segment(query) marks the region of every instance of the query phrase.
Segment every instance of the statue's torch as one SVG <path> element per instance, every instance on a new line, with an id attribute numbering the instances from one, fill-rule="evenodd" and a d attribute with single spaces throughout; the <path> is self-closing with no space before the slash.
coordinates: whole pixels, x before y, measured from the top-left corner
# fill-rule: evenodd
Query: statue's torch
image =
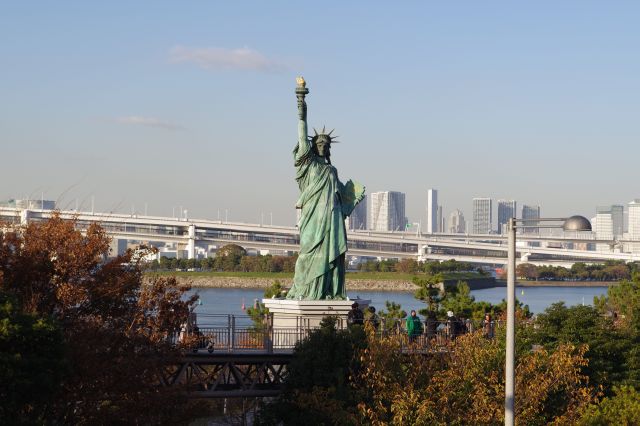
<path id="1" fill-rule="evenodd" d="M 303 77 L 296 77 L 297 86 L 295 90 L 298 103 L 299 118 L 302 120 L 306 120 L 307 110 L 306 106 L 305 97 L 310 91 L 306 88 L 306 83 Z"/>

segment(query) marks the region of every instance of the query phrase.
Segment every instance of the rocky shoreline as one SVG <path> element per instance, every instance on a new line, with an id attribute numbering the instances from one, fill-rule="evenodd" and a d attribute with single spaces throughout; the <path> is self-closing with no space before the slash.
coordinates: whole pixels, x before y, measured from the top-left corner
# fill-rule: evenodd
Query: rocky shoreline
<path id="1" fill-rule="evenodd" d="M 517 281 L 517 286 L 528 287 L 606 287 L 615 285 L 619 282 L 615 281 Z M 502 285 L 506 286 L 506 281 L 499 281 L 500 284 L 505 283 Z"/>
<path id="2" fill-rule="evenodd" d="M 292 278 L 259 278 L 237 277 L 186 277 L 176 273 L 176 278 L 181 285 L 187 285 L 193 288 L 241 288 L 263 289 L 269 287 L 275 280 L 279 280 L 285 287 L 290 288 L 293 280 Z M 414 292 L 417 288 L 410 280 L 379 280 L 351 279 L 347 278 L 347 287 L 349 290 L 372 291 L 388 291 L 392 292 L 399 291 Z M 610 286 L 615 284 L 615 282 L 575 281 L 518 281 L 516 285 L 524 287 L 591 287 Z M 476 288 L 502 287 L 506 286 L 506 281 L 497 280 L 494 282 L 477 286 L 470 282 L 471 289 Z"/>
<path id="3" fill-rule="evenodd" d="M 176 275 L 177 282 L 182 285 L 188 285 L 194 288 L 254 288 L 261 289 L 266 288 L 273 284 L 276 278 L 255 278 L 233 277 L 183 277 Z M 386 291 L 404 291 L 411 292 L 415 291 L 417 287 L 410 281 L 406 280 L 369 280 L 347 279 L 347 287 L 349 290 Z M 290 288 L 293 282 L 293 278 L 277 278 L 285 287 Z"/>

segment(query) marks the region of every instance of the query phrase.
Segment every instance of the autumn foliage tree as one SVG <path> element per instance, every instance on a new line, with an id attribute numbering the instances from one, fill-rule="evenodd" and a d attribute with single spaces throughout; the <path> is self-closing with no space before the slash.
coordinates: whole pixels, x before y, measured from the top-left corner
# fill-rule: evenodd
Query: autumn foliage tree
<path id="1" fill-rule="evenodd" d="M 355 382 L 361 391 L 362 401 L 359 405 L 360 423 L 377 425 L 390 424 L 420 424 L 449 425 L 453 424 L 496 425 L 504 422 L 504 342 L 500 339 L 488 340 L 479 333 L 471 333 L 456 340 L 450 352 L 435 357 L 426 357 L 418 353 L 405 355 L 400 351 L 399 342 L 390 338 L 370 339 L 361 359 L 363 367 L 361 375 Z M 588 404 L 594 401 L 596 394 L 581 371 L 586 362 L 583 349 L 564 344 L 551 352 L 541 349 L 520 354 L 516 370 L 516 417 L 520 424 L 574 424 Z"/>
<path id="2" fill-rule="evenodd" d="M 64 220 L 55 214 L 50 220 L 22 226 L 5 225 L 0 232 L 0 292 L 9 295 L 23 314 L 59 325 L 63 338 L 65 363 L 68 367 L 42 412 L 42 422 L 69 424 L 153 424 L 186 422 L 197 413 L 178 388 L 159 387 L 159 371 L 181 354 L 168 339 L 186 319 L 195 300 L 184 296 L 185 288 L 178 288 L 173 278 L 155 278 L 144 285 L 140 262 L 145 251 L 131 251 L 108 261 L 109 238 L 99 224 L 91 224 L 83 233 L 77 230 L 75 221 Z"/>
<path id="3" fill-rule="evenodd" d="M 284 396 L 264 409 L 259 419 L 259 424 L 340 424 L 397 425 L 499 425 L 504 423 L 505 332 L 503 328 L 496 339 L 488 339 L 479 332 L 466 334 L 452 342 L 449 351 L 427 354 L 417 351 L 402 351 L 402 340 L 393 335 L 381 337 L 367 324 L 365 341 L 349 339 L 349 331 L 337 331 L 331 327 L 313 333 L 311 338 L 297 346 Z M 516 381 L 516 418 L 519 425 L 575 424 L 589 406 L 597 401 L 600 392 L 591 385 L 583 370 L 588 361 L 585 357 L 586 346 L 562 344 L 553 349 L 535 348 L 520 346 L 517 352 Z"/>

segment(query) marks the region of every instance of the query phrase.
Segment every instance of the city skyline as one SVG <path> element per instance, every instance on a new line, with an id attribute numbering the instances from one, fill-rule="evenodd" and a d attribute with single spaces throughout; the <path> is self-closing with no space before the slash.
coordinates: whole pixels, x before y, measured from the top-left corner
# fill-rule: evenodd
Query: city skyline
<path id="1" fill-rule="evenodd" d="M 526 5 L 416 4 L 396 8 L 375 4 L 279 5 L 255 4 L 250 15 L 242 5 L 131 4 L 117 1 L 106 4 L 7 4 L 0 18 L 0 51 L 8 65 L 0 69 L 0 89 L 5 100 L 0 107 L 0 130 L 6 160 L 0 170 L 0 201 L 12 198 L 54 199 L 63 207 L 125 212 L 136 211 L 165 216 L 186 208 L 190 217 L 217 218 L 257 223 L 272 215 L 274 224 L 294 225 L 297 190 L 291 156 L 296 130 L 295 75 L 305 75 L 309 89 L 309 118 L 311 126 L 336 128 L 342 142 L 331 153 L 343 181 L 352 178 L 366 185 L 368 193 L 395 189 L 406 193 L 406 214 L 412 222 L 427 223 L 424 205 L 428 187 L 438 188 L 444 217 L 457 208 L 471 219 L 471 198 L 481 195 L 497 199 L 513 199 L 544 206 L 544 216 L 593 215 L 595 205 L 624 204 L 639 197 L 634 160 L 638 156 L 636 120 L 640 107 L 633 90 L 640 85 L 640 59 L 634 54 L 640 37 L 635 18 L 640 6 L 632 3 L 609 5 L 541 2 Z M 332 32 L 291 31 L 302 16 L 332 23 Z M 603 166 L 594 152 L 604 144 L 613 151 L 616 174 L 598 172 Z M 358 28 L 376 26 L 383 31 L 364 34 Z"/>

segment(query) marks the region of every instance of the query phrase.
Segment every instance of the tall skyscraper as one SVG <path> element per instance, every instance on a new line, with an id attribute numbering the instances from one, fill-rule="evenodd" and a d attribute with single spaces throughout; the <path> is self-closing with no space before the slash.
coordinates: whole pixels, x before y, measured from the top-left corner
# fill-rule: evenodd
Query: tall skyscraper
<path id="1" fill-rule="evenodd" d="M 450 214 L 449 221 L 449 228 L 448 233 L 466 233 L 466 226 L 464 216 L 460 210 L 456 209 Z"/>
<path id="2" fill-rule="evenodd" d="M 431 233 L 438 232 L 439 221 L 437 217 L 438 211 L 438 191 L 435 189 L 428 189 L 427 206 L 427 227 L 426 232 Z"/>
<path id="3" fill-rule="evenodd" d="M 505 234 L 507 231 L 507 225 L 509 218 L 516 217 L 516 200 L 498 200 L 498 220 L 497 229 L 498 233 Z"/>
<path id="4" fill-rule="evenodd" d="M 446 220 L 443 214 L 443 208 L 440 204 L 438 207 L 437 214 L 437 221 L 438 225 L 437 232 L 445 232 L 445 222 Z"/>
<path id="5" fill-rule="evenodd" d="M 368 221 L 369 229 L 377 231 L 401 231 L 405 229 L 405 194 L 400 192 L 392 191 L 386 191 L 382 192 L 370 193 L 370 204 Z"/>
<path id="6" fill-rule="evenodd" d="M 528 205 L 522 205 L 522 219 L 536 219 L 540 218 L 540 206 Z M 539 228 L 524 228 L 521 233 L 535 233 L 535 234 L 539 233 Z M 523 222 L 523 226 L 534 226 L 538 224 L 538 222 L 531 220 L 533 221 L 529 221 Z"/>
<path id="7" fill-rule="evenodd" d="M 611 206 L 613 225 L 613 233 L 615 237 L 621 237 L 624 232 L 624 205 L 613 205 Z"/>
<path id="8" fill-rule="evenodd" d="M 624 207 L 621 205 L 612 205 L 610 206 L 598 206 L 596 209 L 596 215 L 593 222 L 593 229 L 597 239 L 607 239 L 611 240 L 621 236 L 623 232 L 623 215 Z M 596 251 L 610 251 L 611 247 L 607 244 L 596 244 Z"/>
<path id="9" fill-rule="evenodd" d="M 477 234 L 489 234 L 492 230 L 492 200 L 489 198 L 473 198 L 473 220 L 472 233 Z"/>
<path id="10" fill-rule="evenodd" d="M 640 199 L 636 199 L 628 203 L 628 239 L 639 241 L 637 242 L 630 243 L 628 248 L 630 252 L 636 253 L 640 253 Z"/>
<path id="11" fill-rule="evenodd" d="M 361 202 L 357 204 L 355 208 L 349 217 L 349 224 L 348 229 L 355 230 L 362 230 L 367 229 L 367 196 L 365 195 Z"/>

